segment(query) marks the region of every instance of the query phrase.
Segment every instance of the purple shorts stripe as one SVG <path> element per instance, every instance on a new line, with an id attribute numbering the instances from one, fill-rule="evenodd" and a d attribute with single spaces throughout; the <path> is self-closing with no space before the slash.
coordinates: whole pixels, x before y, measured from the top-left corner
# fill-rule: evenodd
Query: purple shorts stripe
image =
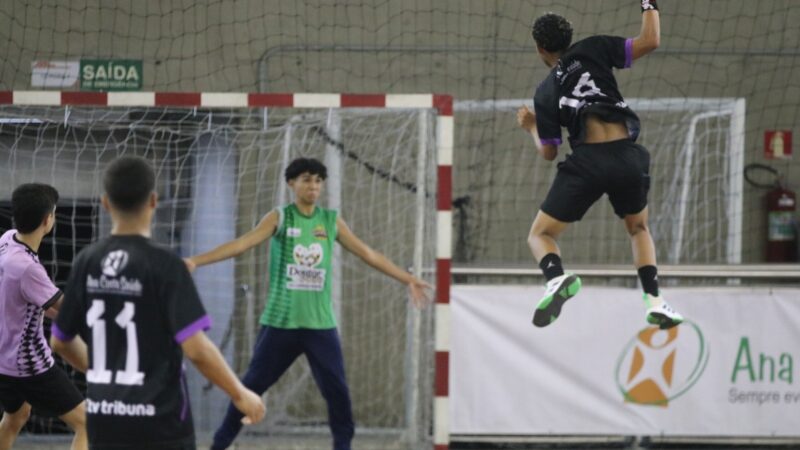
<path id="1" fill-rule="evenodd" d="M 51 334 L 61 341 L 64 342 L 69 342 L 73 340 L 75 336 L 73 335 L 71 336 L 63 332 L 56 324 L 57 323 L 52 323 Z"/>
<path id="2" fill-rule="evenodd" d="M 625 42 L 625 63 L 624 68 L 629 68 L 632 66 L 633 56 L 633 38 L 628 38 Z"/>
<path id="3" fill-rule="evenodd" d="M 189 409 L 189 396 L 187 384 L 185 371 L 182 365 L 181 370 L 180 380 L 182 401 L 180 417 L 181 422 L 185 421 L 188 415 Z"/>
<path id="4" fill-rule="evenodd" d="M 198 332 L 207 330 L 211 328 L 211 318 L 207 315 L 205 315 L 200 318 L 194 322 L 190 324 L 181 330 L 175 335 L 175 339 L 177 343 L 181 344 L 188 339 L 194 335 Z"/>
<path id="5" fill-rule="evenodd" d="M 550 138 L 546 139 L 540 139 L 541 144 L 544 145 L 553 145 L 557 146 L 561 144 L 562 143 L 562 139 L 558 138 Z"/>

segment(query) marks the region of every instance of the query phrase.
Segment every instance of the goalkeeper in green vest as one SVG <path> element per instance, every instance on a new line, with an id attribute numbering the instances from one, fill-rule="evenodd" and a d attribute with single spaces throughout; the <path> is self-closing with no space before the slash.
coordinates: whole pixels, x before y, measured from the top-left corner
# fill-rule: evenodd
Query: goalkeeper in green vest
<path id="1" fill-rule="evenodd" d="M 349 450 L 354 431 L 350 396 L 345 377 L 344 362 L 331 301 L 332 260 L 335 241 L 374 268 L 408 286 L 411 300 L 416 307 L 424 307 L 430 300 L 426 292 L 430 285 L 400 268 L 383 255 L 362 242 L 335 211 L 316 206 L 328 173 L 326 167 L 317 159 L 297 158 L 285 169 L 285 178 L 295 197 L 294 203 L 272 210 L 249 232 L 206 253 L 185 259 L 190 272 L 197 267 L 234 257 L 270 238 L 270 275 L 268 301 L 260 320 L 263 326 L 257 339 L 250 365 L 242 380 L 243 385 L 261 395 L 280 378 L 298 356 L 306 354 L 314 378 L 327 404 L 329 424 L 333 435 L 333 449 Z M 223 422 L 215 434 L 212 449 L 219 450 L 229 447 L 242 427 L 242 414 L 231 405 Z"/>

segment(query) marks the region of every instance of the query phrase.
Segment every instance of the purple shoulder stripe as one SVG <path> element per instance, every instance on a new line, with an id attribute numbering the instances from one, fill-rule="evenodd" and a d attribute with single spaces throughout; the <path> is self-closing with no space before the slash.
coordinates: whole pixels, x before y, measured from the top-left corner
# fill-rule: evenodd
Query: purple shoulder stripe
<path id="1" fill-rule="evenodd" d="M 562 143 L 562 139 L 558 138 L 550 138 L 546 139 L 540 139 L 541 144 L 544 145 L 553 145 L 557 146 L 561 144 Z"/>
<path id="2" fill-rule="evenodd" d="M 194 335 L 198 332 L 207 330 L 211 328 L 211 318 L 207 315 L 205 315 L 200 318 L 194 322 L 190 324 L 181 330 L 175 335 L 175 339 L 178 344 L 181 344 L 188 339 Z"/>
<path id="3" fill-rule="evenodd" d="M 61 341 L 64 342 L 69 342 L 73 340 L 75 336 L 73 334 L 72 336 L 65 333 L 57 326 L 54 321 L 51 328 L 51 334 Z"/>
<path id="4" fill-rule="evenodd" d="M 624 68 L 629 68 L 632 66 L 633 58 L 633 38 L 628 38 L 625 42 L 625 63 Z"/>

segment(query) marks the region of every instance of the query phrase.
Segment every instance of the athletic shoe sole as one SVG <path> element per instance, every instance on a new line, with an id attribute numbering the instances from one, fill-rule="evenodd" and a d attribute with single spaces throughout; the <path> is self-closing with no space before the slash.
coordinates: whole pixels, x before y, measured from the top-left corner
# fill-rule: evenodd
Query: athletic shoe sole
<path id="1" fill-rule="evenodd" d="M 654 325 L 658 325 L 660 329 L 665 330 L 672 328 L 682 323 L 682 320 L 676 320 L 664 314 L 660 313 L 651 313 L 647 315 L 647 322 Z"/>
<path id="2" fill-rule="evenodd" d="M 555 321 L 560 314 L 563 304 L 577 293 L 580 289 L 581 285 L 581 281 L 579 277 L 575 275 L 568 275 L 553 295 L 543 298 L 539 303 L 534 314 L 532 322 L 536 327 L 544 327 L 549 325 Z"/>

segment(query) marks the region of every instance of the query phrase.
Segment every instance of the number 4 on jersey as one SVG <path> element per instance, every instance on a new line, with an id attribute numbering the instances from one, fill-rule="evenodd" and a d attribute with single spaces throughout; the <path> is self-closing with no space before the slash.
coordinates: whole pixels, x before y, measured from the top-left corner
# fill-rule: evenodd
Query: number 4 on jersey
<path id="1" fill-rule="evenodd" d="M 107 364 L 106 359 L 106 321 L 101 319 L 105 311 L 105 302 L 101 300 L 93 300 L 92 305 L 87 312 L 86 318 L 87 324 L 92 330 L 92 357 L 91 366 L 86 374 L 87 382 L 98 384 L 110 384 L 112 379 L 112 372 L 106 368 Z M 116 373 L 116 383 L 122 385 L 142 385 L 144 381 L 144 373 L 139 371 L 139 358 L 137 334 L 135 323 L 133 319 L 135 314 L 135 305 L 131 302 L 126 302 L 123 308 L 115 319 L 116 324 L 126 332 L 127 350 L 125 369 Z"/>
<path id="2" fill-rule="evenodd" d="M 573 98 L 564 96 L 559 99 L 559 108 L 566 106 L 578 109 L 582 108 L 585 104 L 585 100 L 579 100 L 577 99 L 589 96 L 605 96 L 591 78 L 591 74 L 587 71 L 582 74 L 578 82 L 572 91 L 572 95 L 578 98 Z"/>

